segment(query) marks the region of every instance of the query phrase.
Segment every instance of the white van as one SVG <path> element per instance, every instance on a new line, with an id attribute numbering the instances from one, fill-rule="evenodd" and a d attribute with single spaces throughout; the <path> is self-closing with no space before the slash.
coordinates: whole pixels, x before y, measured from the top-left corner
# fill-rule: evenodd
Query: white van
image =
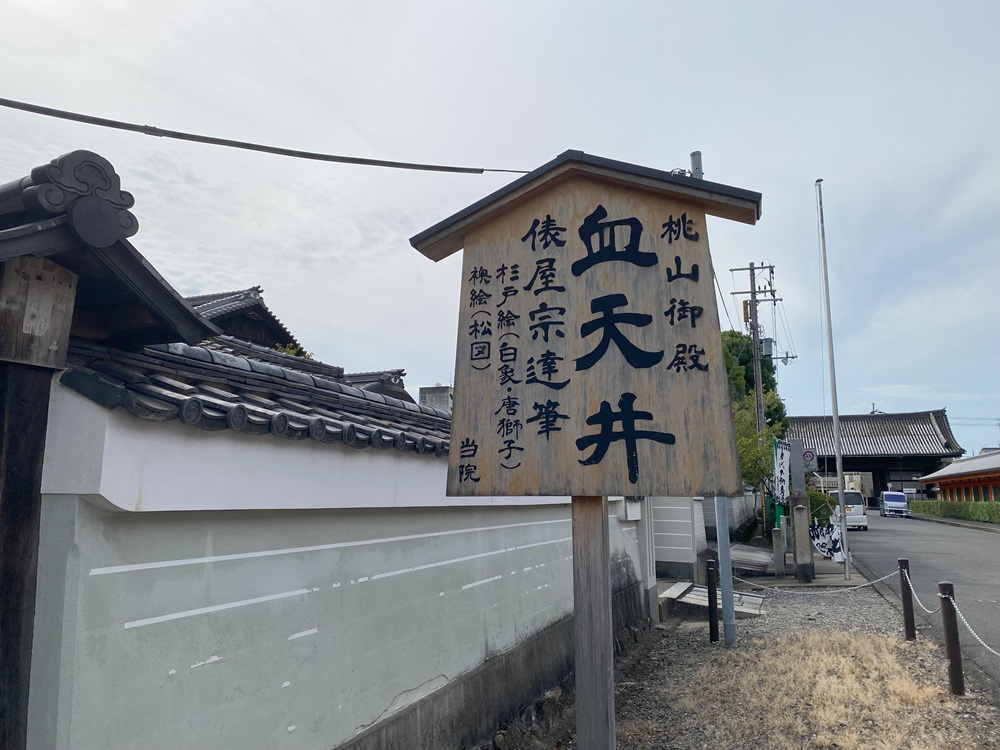
<path id="1" fill-rule="evenodd" d="M 894 515 L 905 517 L 910 517 L 911 513 L 909 505 L 909 498 L 906 493 L 897 491 L 884 491 L 880 493 L 879 504 L 880 515 L 884 517 Z"/>
<path id="2" fill-rule="evenodd" d="M 868 527 L 867 511 L 865 499 L 861 492 L 852 490 L 846 490 L 845 499 L 846 524 L 848 528 L 858 528 L 867 531 Z M 836 502 L 834 508 L 833 523 L 840 524 L 839 492 L 835 490 L 830 493 Z"/>

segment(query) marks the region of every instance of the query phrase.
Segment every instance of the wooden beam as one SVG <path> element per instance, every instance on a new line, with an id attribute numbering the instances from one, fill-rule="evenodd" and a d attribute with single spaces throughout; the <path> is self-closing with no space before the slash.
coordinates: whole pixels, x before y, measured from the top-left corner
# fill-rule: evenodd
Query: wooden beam
<path id="1" fill-rule="evenodd" d="M 76 294 L 77 278 L 75 274 L 45 258 L 26 257 L 12 259 L 0 264 L 0 360 L 58 369 L 65 365 L 72 315 Z"/>
<path id="2" fill-rule="evenodd" d="M 571 505 L 573 549 L 576 712 L 577 733 L 576 746 L 579 750 L 613 750 L 615 746 L 615 712 L 609 528 L 608 514 L 604 498 L 600 496 L 573 496 Z"/>
<path id="3" fill-rule="evenodd" d="M 0 263 L 0 746 L 6 750 L 22 750 L 26 747 L 28 695 L 34 619 L 40 515 L 40 490 L 52 371 L 64 367 L 78 280 L 75 274 L 45 258 L 23 257 Z"/>
<path id="4" fill-rule="evenodd" d="M 33 633 L 40 513 L 40 486 L 52 370 L 0 360 L 0 747 L 10 750 L 21 750 L 26 747 L 28 692 Z"/>

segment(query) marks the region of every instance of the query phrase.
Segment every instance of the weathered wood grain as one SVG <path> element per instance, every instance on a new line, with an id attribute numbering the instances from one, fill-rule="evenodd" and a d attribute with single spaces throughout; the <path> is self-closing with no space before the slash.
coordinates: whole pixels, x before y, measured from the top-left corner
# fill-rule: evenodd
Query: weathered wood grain
<path id="1" fill-rule="evenodd" d="M 0 361 L 17 362 L 56 369 L 64 367 L 76 293 L 77 275 L 44 258 L 24 257 L 12 259 L 0 264 Z"/>
<path id="2" fill-rule="evenodd" d="M 653 193 L 578 176 L 533 195 L 465 237 L 448 495 L 571 495 L 732 496 L 742 491 L 703 207 Z M 625 393 L 634 395 L 634 411 L 651 413 L 652 419 L 635 422 L 635 429 L 673 436 L 672 444 L 646 439 L 636 440 L 632 478 L 624 439 L 611 441 L 598 462 L 595 445 L 580 448 L 576 440 L 600 434 L 600 425 L 586 423 L 602 410 L 619 413 Z M 620 258 L 573 271 L 575 266 L 603 241 L 624 249 L 641 223 L 637 249 L 648 266 L 639 266 Z M 615 326 L 619 334 L 594 365 L 579 370 L 610 328 L 600 326 L 586 335 L 582 327 L 604 315 L 645 316 L 623 318 Z M 632 367 L 622 352 L 630 344 L 659 358 L 653 367 Z M 540 435 L 541 421 L 529 421 L 551 406 L 558 416 L 554 430 Z M 556 240 L 543 241 L 539 231 L 548 216 L 562 231 Z M 688 231 L 662 237 L 665 223 L 686 218 Z M 557 373 L 542 376 L 541 362 L 547 351 L 556 356 Z M 623 304 L 603 313 L 593 307 L 613 295 Z M 558 389 L 530 382 L 531 364 L 538 379 L 569 384 Z M 602 230 L 588 236 L 586 228 L 602 224 L 594 215 L 600 205 L 606 212 Z M 519 316 L 509 329 L 498 326 L 500 312 Z M 554 271 L 547 291 L 535 271 Z M 539 325 L 546 314 L 553 324 L 546 333 Z M 518 402 L 512 414 L 503 408 L 508 398 Z M 530 229 L 535 225 L 535 251 L 531 249 Z M 688 278 L 697 264 L 699 279 Z M 609 425 L 619 433 L 624 423 Z"/>
<path id="3" fill-rule="evenodd" d="M 577 746 L 580 750 L 612 750 L 615 746 L 614 672 L 608 515 L 604 498 L 599 496 L 573 496 L 572 503 L 574 609 Z"/>

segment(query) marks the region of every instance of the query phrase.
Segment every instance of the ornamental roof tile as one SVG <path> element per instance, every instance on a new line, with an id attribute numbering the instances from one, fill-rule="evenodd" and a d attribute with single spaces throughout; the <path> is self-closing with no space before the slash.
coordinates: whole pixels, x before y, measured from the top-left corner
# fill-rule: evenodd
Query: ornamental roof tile
<path id="1" fill-rule="evenodd" d="M 108 409 L 123 407 L 132 415 L 148 421 L 170 421 L 175 419 L 204 431 L 233 430 L 252 435 L 271 435 L 285 439 L 347 444 L 356 448 L 374 448 L 441 457 L 449 452 L 450 414 L 342 382 L 342 368 L 277 352 L 226 337 L 217 337 L 200 346 L 173 344 L 150 346 L 136 353 L 80 341 L 71 341 L 69 365 L 60 382 Z"/>
<path id="2" fill-rule="evenodd" d="M 957 442 L 952 432 L 944 409 L 930 411 L 891 414 L 885 413 L 839 416 L 844 457 L 886 457 L 905 456 L 954 457 L 961 456 L 965 451 Z M 835 456 L 832 420 L 832 416 L 807 416 L 803 417 L 791 417 L 786 439 L 799 439 L 819 456 Z"/>

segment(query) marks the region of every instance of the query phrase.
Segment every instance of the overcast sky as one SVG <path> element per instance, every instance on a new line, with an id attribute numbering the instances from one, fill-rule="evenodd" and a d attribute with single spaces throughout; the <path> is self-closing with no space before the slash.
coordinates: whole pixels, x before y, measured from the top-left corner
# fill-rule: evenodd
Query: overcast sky
<path id="1" fill-rule="evenodd" d="M 726 2 L 706 3 L 209 1 L 5 0 L 0 6 L 0 97 L 108 118 L 289 148 L 390 160 L 530 170 L 570 148 L 657 169 L 688 168 L 690 151 L 703 151 L 706 179 L 763 193 L 763 215 L 756 227 L 709 219 L 723 326 L 742 325 L 731 292 L 749 288 L 747 275 L 728 272 L 751 262 L 773 264 L 781 306 L 774 321 L 767 306 L 760 307 L 765 333 L 798 359 L 778 369 L 780 392 L 791 415 L 829 414 L 830 398 L 823 343 L 815 180 L 822 178 L 841 414 L 947 409 L 959 443 L 970 452 L 1000 444 L 1000 10 L 998 2 Z M 134 199 L 140 231 L 131 241 L 182 295 L 264 286 L 266 303 L 318 359 L 355 371 L 405 367 L 410 391 L 453 378 L 461 257 L 433 264 L 410 247 L 408 238 L 513 180 L 516 174 L 453 175 L 317 163 L 108 130 L 0 108 L 0 184 L 75 148 L 95 151 L 111 160 Z"/>

